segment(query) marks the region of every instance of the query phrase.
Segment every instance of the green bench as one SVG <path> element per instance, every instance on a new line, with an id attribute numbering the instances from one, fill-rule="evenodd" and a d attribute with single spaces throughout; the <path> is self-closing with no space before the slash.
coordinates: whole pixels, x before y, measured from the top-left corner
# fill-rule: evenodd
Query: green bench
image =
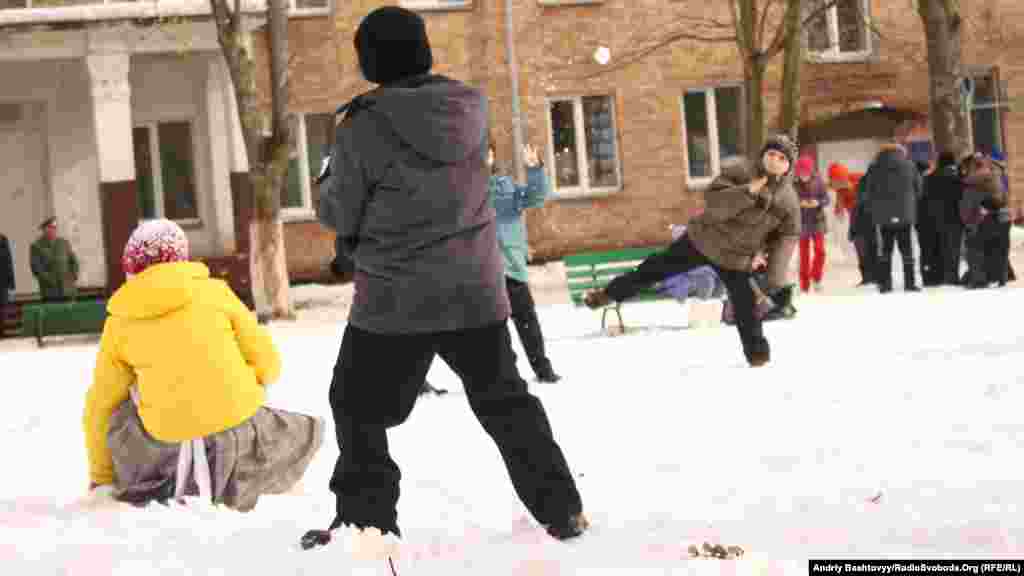
<path id="1" fill-rule="evenodd" d="M 78 300 L 59 302 L 46 302 L 26 304 L 21 308 L 22 322 L 22 335 L 35 337 L 38 346 L 43 347 L 43 338 L 49 336 L 87 334 L 101 334 L 107 314 L 107 300 Z"/>
<path id="2" fill-rule="evenodd" d="M 570 298 L 575 305 L 582 306 L 584 294 L 591 289 L 606 287 L 613 278 L 633 270 L 648 256 L 666 250 L 665 245 L 655 247 L 631 248 L 609 251 L 574 254 L 562 258 L 565 267 Z M 671 299 L 671 296 L 659 293 L 656 285 L 643 290 L 628 301 L 642 301 Z M 622 303 L 613 303 L 603 308 L 601 320 L 602 332 L 606 329 L 608 312 L 614 312 L 618 319 L 620 330 L 625 331 L 621 311 Z"/>

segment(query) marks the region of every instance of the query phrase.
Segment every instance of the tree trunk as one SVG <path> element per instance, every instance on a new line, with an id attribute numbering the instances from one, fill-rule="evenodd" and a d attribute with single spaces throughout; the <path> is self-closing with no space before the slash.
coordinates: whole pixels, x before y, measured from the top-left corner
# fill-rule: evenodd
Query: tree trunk
<path id="1" fill-rule="evenodd" d="M 747 152 L 750 159 L 756 161 L 765 138 L 765 116 L 763 96 L 764 80 L 767 62 L 763 57 L 756 55 L 745 63 L 745 74 L 744 89 L 746 97 L 747 115 Z"/>
<path id="2" fill-rule="evenodd" d="M 920 0 L 918 4 L 919 13 L 923 23 L 927 45 L 927 52 L 930 83 L 930 117 L 934 144 L 937 152 L 952 151 L 958 159 L 969 151 L 968 127 L 965 107 L 961 105 L 959 80 L 963 77 L 961 45 L 961 23 L 959 13 L 949 11 L 955 3 L 942 0 Z"/>
<path id="3" fill-rule="evenodd" d="M 270 0 L 268 7 L 268 32 L 271 55 L 272 132 L 269 139 L 263 138 L 263 116 L 258 108 L 255 66 L 250 38 L 244 28 L 238 0 L 232 7 L 227 0 L 210 0 L 218 37 L 232 80 L 249 167 L 249 176 L 254 196 L 255 220 L 249 223 L 251 284 L 257 313 L 280 319 L 293 317 L 290 302 L 284 243 L 283 225 L 280 216 L 281 191 L 287 180 L 291 131 L 287 116 L 288 93 L 287 60 L 287 17 L 283 0 Z"/>
<path id="4" fill-rule="evenodd" d="M 788 0 L 785 25 L 784 66 L 781 91 L 782 96 L 780 120 L 780 129 L 797 141 L 801 117 L 801 71 L 804 59 L 804 44 L 801 37 L 801 19 L 803 12 L 803 0 Z"/>
<path id="5" fill-rule="evenodd" d="M 264 167 L 263 187 L 253 187 L 256 194 L 255 211 L 257 222 L 251 225 L 255 232 L 252 244 L 251 268 L 260 268 L 261 287 L 273 318 L 293 318 L 289 296 L 289 281 L 284 243 L 283 224 L 281 220 L 281 192 L 286 184 L 292 135 L 288 112 L 289 85 L 288 68 L 288 32 L 287 7 L 285 0 L 268 0 L 268 26 L 270 54 L 271 103 L 272 108 L 270 148 Z"/>

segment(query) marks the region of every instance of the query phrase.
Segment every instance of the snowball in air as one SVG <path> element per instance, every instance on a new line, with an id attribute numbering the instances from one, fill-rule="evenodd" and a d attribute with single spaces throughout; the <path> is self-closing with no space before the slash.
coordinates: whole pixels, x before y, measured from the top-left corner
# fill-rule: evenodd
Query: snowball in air
<path id="1" fill-rule="evenodd" d="M 602 65 L 606 65 L 610 60 L 611 56 L 610 49 L 604 46 L 599 46 L 595 51 L 593 56 L 596 62 Z"/>

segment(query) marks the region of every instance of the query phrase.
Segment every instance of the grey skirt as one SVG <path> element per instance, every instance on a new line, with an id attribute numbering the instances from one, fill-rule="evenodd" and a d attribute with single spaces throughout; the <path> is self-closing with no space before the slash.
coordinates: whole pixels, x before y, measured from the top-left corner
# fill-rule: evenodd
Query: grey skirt
<path id="1" fill-rule="evenodd" d="M 300 480 L 323 441 L 323 420 L 314 417 L 265 407 L 261 407 L 253 416 L 238 426 L 206 437 L 205 444 L 209 467 L 213 502 L 244 512 L 254 508 L 260 495 L 285 493 Z M 129 399 L 122 403 L 112 415 L 107 438 L 114 466 L 114 495 L 117 500 L 142 505 L 152 501 L 165 501 L 174 494 L 180 444 L 157 441 L 145 431 L 134 403 Z M 191 478 L 183 493 L 193 495 L 199 493 L 196 483 Z"/>

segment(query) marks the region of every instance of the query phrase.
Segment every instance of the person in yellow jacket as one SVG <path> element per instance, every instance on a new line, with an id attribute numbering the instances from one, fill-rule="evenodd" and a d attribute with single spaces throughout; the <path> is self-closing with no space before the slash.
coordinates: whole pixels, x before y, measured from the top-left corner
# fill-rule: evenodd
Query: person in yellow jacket
<path id="1" fill-rule="evenodd" d="M 85 399 L 84 426 L 89 464 L 90 489 L 109 485 L 115 499 L 139 504 L 197 493 L 242 512 L 253 508 L 260 494 L 285 492 L 299 481 L 322 442 L 323 419 L 264 407 L 266 386 L 279 378 L 281 359 L 268 332 L 222 280 L 211 279 L 205 264 L 188 261 L 188 242 L 179 225 L 163 219 L 146 221 L 133 232 L 125 248 L 121 265 L 129 278 L 110 299 L 92 384 Z"/>

